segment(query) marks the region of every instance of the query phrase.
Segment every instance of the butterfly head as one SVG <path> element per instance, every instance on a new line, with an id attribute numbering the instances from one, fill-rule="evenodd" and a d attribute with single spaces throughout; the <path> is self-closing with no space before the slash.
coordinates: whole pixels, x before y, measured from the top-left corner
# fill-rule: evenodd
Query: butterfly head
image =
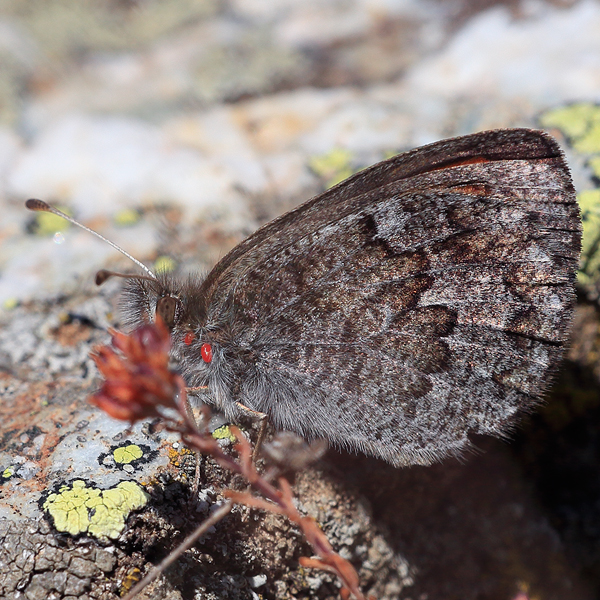
<path id="1" fill-rule="evenodd" d="M 146 323 L 156 321 L 157 315 L 173 334 L 183 335 L 203 320 L 201 284 L 201 279 L 197 277 L 190 277 L 186 279 L 177 278 L 163 273 L 158 273 L 154 278 L 138 275 L 119 275 L 128 279 L 124 288 L 121 300 L 121 311 L 125 327 L 131 329 Z M 97 276 L 96 281 L 105 277 L 106 271 L 100 271 Z"/>

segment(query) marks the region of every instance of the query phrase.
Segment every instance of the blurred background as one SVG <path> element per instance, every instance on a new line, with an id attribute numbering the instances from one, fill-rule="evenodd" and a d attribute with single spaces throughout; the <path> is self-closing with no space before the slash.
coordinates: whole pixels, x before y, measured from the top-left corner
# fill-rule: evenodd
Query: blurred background
<path id="1" fill-rule="evenodd" d="M 359 168 L 398 151 L 446 137 L 494 127 L 540 126 L 543 114 L 572 103 L 594 103 L 600 89 L 600 19 L 598 2 L 458 0 L 156 0 L 4 1 L 0 10 L 0 199 L 2 203 L 0 271 L 0 306 L 79 286 L 78 275 L 104 261 L 118 260 L 113 251 L 80 232 L 71 232 L 69 243 L 24 236 L 22 199 L 35 196 L 67 207 L 76 217 L 98 227 L 137 256 L 151 262 L 167 251 L 184 259 L 190 243 L 197 247 L 194 263 L 209 268 L 218 257 L 258 225 Z M 177 228 L 182 248 L 162 248 L 154 227 Z M 574 164 L 579 188 L 589 184 Z M 545 126 L 565 125 L 566 117 L 548 121 Z M 593 114 L 579 118 L 591 122 L 600 117 Z"/>
<path id="2" fill-rule="evenodd" d="M 465 465 L 445 464 L 355 482 L 385 526 L 394 550 L 406 557 L 404 582 L 384 597 L 432 599 L 516 597 L 575 599 L 600 598 L 600 490 L 598 277 L 600 234 L 600 3 L 592 0 L 186 0 L 3 0 L 0 7 L 0 366 L 11 377 L 25 368 L 43 378 L 79 373 L 87 356 L 57 362 L 39 350 L 47 322 L 35 315 L 60 310 L 70 312 L 69 298 L 79 298 L 78 313 L 103 325 L 120 323 L 114 302 L 119 285 L 112 281 L 99 292 L 92 285 L 97 268 L 131 269 L 131 264 L 104 243 L 51 217 L 26 212 L 22 202 L 31 196 L 52 202 L 117 243 L 151 267 L 186 272 L 205 270 L 258 226 L 363 167 L 395 153 L 443 138 L 491 128 L 523 126 L 547 129 L 561 141 L 571 165 L 584 217 L 584 255 L 579 281 L 580 302 L 569 360 L 549 404 L 520 429 L 510 447 L 502 442 L 481 441 L 486 453 L 469 458 Z M 313 590 L 305 597 L 326 597 Z"/>

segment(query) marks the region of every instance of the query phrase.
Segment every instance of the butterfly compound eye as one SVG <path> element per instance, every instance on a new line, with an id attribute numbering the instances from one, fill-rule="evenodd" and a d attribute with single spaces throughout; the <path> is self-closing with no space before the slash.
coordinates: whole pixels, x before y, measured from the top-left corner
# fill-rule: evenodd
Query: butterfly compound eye
<path id="1" fill-rule="evenodd" d="M 159 298 L 156 305 L 156 314 L 160 316 L 165 324 L 169 329 L 173 329 L 173 328 L 177 322 L 182 309 L 182 304 L 180 300 L 172 296 L 164 296 Z"/>
<path id="2" fill-rule="evenodd" d="M 213 354 L 211 345 L 207 343 L 203 343 L 201 347 L 201 355 L 204 362 L 209 363 L 212 361 Z"/>

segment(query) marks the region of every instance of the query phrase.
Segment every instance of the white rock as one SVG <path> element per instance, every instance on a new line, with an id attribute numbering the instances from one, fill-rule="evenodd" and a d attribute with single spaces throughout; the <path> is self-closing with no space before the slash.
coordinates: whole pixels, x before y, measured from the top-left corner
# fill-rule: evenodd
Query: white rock
<path id="1" fill-rule="evenodd" d="M 250 586 L 251 587 L 255 589 L 260 587 L 266 584 L 268 579 L 266 575 L 264 574 L 260 574 L 254 576 L 248 577 L 248 582 Z"/>
<path id="2" fill-rule="evenodd" d="M 446 98 L 465 96 L 479 96 L 499 98 L 519 96 L 534 100 L 557 103 L 578 98 L 596 98 L 600 87 L 600 5 L 592 0 L 585 0 L 566 10 L 547 6 L 530 19 L 514 20 L 506 8 L 495 8 L 482 13 L 469 21 L 462 31 L 454 37 L 448 46 L 431 58 L 415 65 L 405 79 L 406 86 L 414 93 L 423 97 L 441 95 Z"/>
<path id="3" fill-rule="evenodd" d="M 22 141 L 16 133 L 5 127 L 0 127 L 0 198 L 5 196 L 7 191 L 7 177 L 12 166 L 23 146 Z"/>
<path id="4" fill-rule="evenodd" d="M 240 194 L 234 187 L 235 182 L 229 169 L 196 150 L 174 145 L 159 127 L 130 118 L 72 115 L 61 119 L 44 130 L 29 149 L 23 151 L 8 180 L 10 191 L 14 194 L 28 197 L 59 198 L 72 205 L 83 219 L 96 215 L 104 215 L 125 207 L 171 202 L 180 205 L 189 218 L 197 217 L 207 206 L 218 206 L 222 209 L 240 210 L 244 204 Z"/>

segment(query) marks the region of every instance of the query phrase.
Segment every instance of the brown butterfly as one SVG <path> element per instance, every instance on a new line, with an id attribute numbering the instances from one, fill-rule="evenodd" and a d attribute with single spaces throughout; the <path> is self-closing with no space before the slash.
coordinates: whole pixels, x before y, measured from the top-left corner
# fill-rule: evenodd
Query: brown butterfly
<path id="1" fill-rule="evenodd" d="M 130 327 L 152 320 L 158 312 L 172 331 L 172 352 L 189 387 L 208 386 L 206 400 L 235 422 L 246 408 L 266 414 L 276 428 L 294 431 L 307 439 L 324 438 L 335 446 L 380 457 L 394 465 L 425 464 L 465 449 L 469 432 L 504 435 L 519 414 L 537 405 L 560 361 L 575 303 L 574 284 L 580 249 L 581 223 L 569 170 L 557 142 L 545 132 L 523 129 L 489 131 L 438 142 L 397 156 L 366 169 L 259 229 L 225 256 L 206 277 L 177 278 L 145 270 L 147 275 L 130 275 L 124 294 L 125 317 Z M 30 209 L 53 210 L 39 201 L 28 201 Z M 115 273 L 100 272 L 100 281 Z"/>

